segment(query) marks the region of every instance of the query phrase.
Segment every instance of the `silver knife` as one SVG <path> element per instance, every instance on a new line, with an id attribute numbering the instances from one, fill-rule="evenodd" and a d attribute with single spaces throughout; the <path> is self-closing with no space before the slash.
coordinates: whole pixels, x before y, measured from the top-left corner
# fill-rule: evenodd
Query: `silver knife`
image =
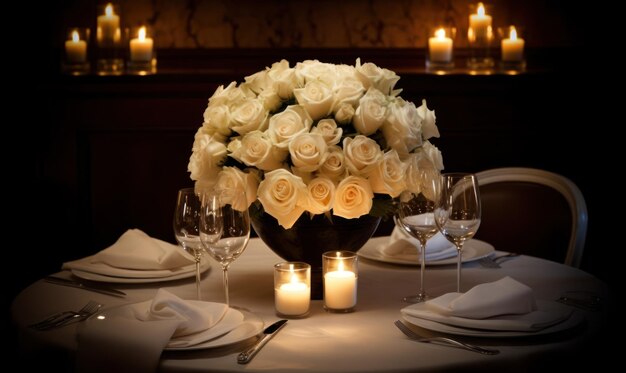
<path id="1" fill-rule="evenodd" d="M 103 287 L 91 285 L 85 283 L 80 281 L 72 280 L 54 276 L 49 276 L 45 278 L 44 277 L 44 281 L 55 284 L 72 287 L 78 288 L 86 290 L 114 296 L 119 297 L 125 297 L 127 294 L 119 290 L 107 287 Z"/>
<path id="2" fill-rule="evenodd" d="M 237 357 L 237 362 L 240 364 L 246 364 L 251 361 L 256 354 L 285 324 L 289 320 L 283 319 L 276 322 L 265 328 L 263 332 L 264 336 L 251 347 L 248 349 L 240 353 Z"/>

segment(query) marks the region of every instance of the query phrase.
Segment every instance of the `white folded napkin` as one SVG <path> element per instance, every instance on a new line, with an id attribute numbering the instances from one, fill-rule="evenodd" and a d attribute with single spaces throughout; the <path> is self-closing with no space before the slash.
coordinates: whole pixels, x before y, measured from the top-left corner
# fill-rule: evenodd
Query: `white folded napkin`
<path id="1" fill-rule="evenodd" d="M 225 304 L 188 300 L 183 300 L 163 289 L 159 289 L 156 295 L 152 300 L 124 306 L 108 317 L 106 311 L 102 320 L 95 318 L 84 323 L 78 332 L 78 342 L 77 363 L 78 371 L 151 372 L 156 370 L 162 350 L 166 347 L 188 347 L 223 336 L 243 323 L 244 316 L 240 311 L 229 308 Z"/>
<path id="2" fill-rule="evenodd" d="M 62 269 L 74 269 L 111 276 L 130 276 L 134 273 L 149 272 L 144 274 L 154 277 L 158 277 L 172 275 L 173 271 L 178 271 L 194 263 L 193 258 L 179 247 L 151 237 L 139 229 L 129 229 L 112 245 L 94 255 L 77 260 L 64 263 Z"/>
<path id="3" fill-rule="evenodd" d="M 381 250 L 382 254 L 389 257 L 399 258 L 413 261 L 419 257 L 418 252 L 420 245 L 418 240 L 396 226 L 392 232 L 388 242 Z M 433 261 L 440 260 L 455 256 L 457 253 L 455 246 L 449 241 L 439 232 L 427 241 L 426 248 L 426 252 L 425 256 L 427 261 Z"/>
<path id="4" fill-rule="evenodd" d="M 404 308 L 401 312 L 410 316 L 462 327 L 491 330 L 524 331 L 536 331 L 567 319 L 572 312 L 566 308 L 547 306 L 538 307 L 531 288 L 507 276 L 497 281 L 478 285 L 465 293 L 449 293 L 423 303 L 412 305 Z"/>

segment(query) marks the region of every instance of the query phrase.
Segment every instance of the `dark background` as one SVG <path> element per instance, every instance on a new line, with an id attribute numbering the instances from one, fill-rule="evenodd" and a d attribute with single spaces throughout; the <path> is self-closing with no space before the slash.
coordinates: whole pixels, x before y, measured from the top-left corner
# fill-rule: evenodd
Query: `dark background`
<path id="1" fill-rule="evenodd" d="M 613 151 L 610 130 L 616 126 L 606 119 L 607 105 L 596 81 L 611 83 L 609 72 L 594 64 L 591 25 L 583 9 L 566 1 L 495 1 L 496 16 L 527 27 L 528 73 L 514 76 L 500 74 L 473 76 L 461 70 L 443 77 L 424 72 L 425 26 L 440 21 L 442 8 L 445 21 L 464 28 L 468 1 L 390 1 L 389 12 L 397 12 L 395 4 L 421 19 L 396 22 L 377 1 L 348 1 L 337 30 L 329 30 L 325 15 L 315 14 L 325 31 L 316 35 L 314 22 L 298 22 L 301 7 L 313 6 L 311 1 L 276 2 L 233 1 L 239 7 L 227 7 L 223 1 L 187 1 L 177 10 L 174 1 L 121 1 L 128 25 L 146 22 L 155 28 L 159 68 L 158 75 L 106 77 L 93 75 L 74 77 L 60 74 L 61 48 L 66 27 L 95 25 L 95 1 L 63 1 L 36 5 L 36 9 L 21 9 L 33 26 L 26 31 L 30 41 L 15 72 L 16 85 L 8 84 L 7 108 L 18 116 L 16 121 L 7 116 L 4 156 L 16 193 L 6 194 L 5 215 L 9 215 L 7 260 L 17 272 L 6 279 L 9 300 L 35 280 L 60 269 L 62 262 L 94 253 L 111 244 L 125 229 L 137 227 L 152 235 L 174 243 L 170 222 L 177 188 L 193 185 L 186 172 L 193 136 L 200 124 L 207 101 L 217 86 L 238 80 L 284 57 L 292 63 L 313 57 L 325 62 L 353 64 L 358 57 L 398 72 L 402 98 L 419 103 L 423 97 L 436 112 L 441 136 L 435 143 L 443 152 L 446 171 L 478 171 L 495 167 L 521 166 L 542 168 L 565 175 L 579 186 L 587 200 L 589 227 L 582 268 L 613 286 L 617 283 L 618 263 L 606 254 L 620 252 L 619 243 L 605 247 L 602 230 L 608 223 L 603 202 L 612 190 L 605 185 L 615 182 L 603 172 L 620 159 L 607 157 Z M 268 26 L 262 33 L 247 23 L 256 19 Z M 464 54 L 460 48 L 456 63 L 462 67 Z M 220 8 L 220 17 L 209 16 L 209 10 Z M 277 15 L 293 21 L 270 22 Z M 319 1 L 324 10 L 335 2 Z M 211 30 L 217 37 L 198 37 Z"/>

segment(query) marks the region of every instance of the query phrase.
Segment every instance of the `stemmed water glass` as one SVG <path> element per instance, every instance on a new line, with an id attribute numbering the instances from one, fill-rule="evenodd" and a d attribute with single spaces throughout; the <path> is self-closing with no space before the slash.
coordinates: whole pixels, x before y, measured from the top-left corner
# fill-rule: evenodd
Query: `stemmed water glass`
<path id="1" fill-rule="evenodd" d="M 196 277 L 196 285 L 197 299 L 201 301 L 200 284 L 200 267 L 202 254 L 204 250 L 200 240 L 199 221 L 201 206 L 201 202 L 200 198 L 193 188 L 185 188 L 178 191 L 177 201 L 173 221 L 173 227 L 176 239 L 181 247 L 192 255 L 195 261 Z"/>
<path id="2" fill-rule="evenodd" d="M 442 189 L 440 198 L 434 213 L 437 226 L 443 235 L 456 246 L 457 252 L 457 292 L 461 292 L 461 273 L 462 251 L 465 241 L 473 237 L 479 227 L 481 219 L 481 204 L 478 183 L 475 175 L 467 173 L 452 173 L 442 175 Z"/>
<path id="3" fill-rule="evenodd" d="M 420 289 L 418 294 L 404 297 L 404 302 L 416 303 L 425 301 L 428 297 L 424 288 L 424 277 L 426 257 L 425 256 L 427 241 L 438 232 L 433 213 L 440 194 L 441 186 L 441 182 L 440 173 L 429 163 L 420 162 L 413 172 L 418 182 L 417 188 L 410 188 L 402 193 L 397 201 L 397 207 L 394 221 L 399 228 L 405 231 L 418 240 L 420 244 L 419 253 L 421 253 L 420 282 Z"/>
<path id="4" fill-rule="evenodd" d="M 221 264 L 223 272 L 223 282 L 226 305 L 230 306 L 229 298 L 228 271 L 229 265 L 242 254 L 246 247 L 249 240 L 250 230 L 250 219 L 248 211 L 245 192 L 214 188 L 203 192 L 200 219 L 200 241 L 211 257 Z"/>

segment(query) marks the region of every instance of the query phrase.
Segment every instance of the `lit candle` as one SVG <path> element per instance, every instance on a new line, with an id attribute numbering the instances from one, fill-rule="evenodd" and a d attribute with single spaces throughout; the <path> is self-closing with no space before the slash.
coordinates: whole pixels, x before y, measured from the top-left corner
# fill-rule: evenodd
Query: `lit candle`
<path id="1" fill-rule="evenodd" d="M 502 39 L 501 44 L 502 60 L 511 62 L 512 61 L 522 61 L 523 57 L 524 44 L 524 40 L 517 37 L 517 31 L 513 25 L 510 29 L 509 38 Z"/>
<path id="2" fill-rule="evenodd" d="M 350 309 L 356 305 L 357 297 L 357 279 L 354 272 L 344 270 L 343 258 L 337 258 L 339 261 L 337 271 L 333 271 L 325 273 L 324 278 L 324 301 L 327 308 L 340 310 L 343 309 Z"/>
<path id="3" fill-rule="evenodd" d="M 99 43 L 105 42 L 114 43 L 121 41 L 120 17 L 114 13 L 113 6 L 111 3 L 108 3 L 105 8 L 105 14 L 97 17 L 97 39 Z"/>
<path id="4" fill-rule="evenodd" d="M 477 13 L 469 15 L 469 23 L 470 25 L 468 33 L 468 37 L 470 41 L 483 40 L 489 40 L 493 37 L 492 22 L 492 16 L 485 14 L 485 9 L 483 3 L 478 3 Z"/>
<path id="5" fill-rule="evenodd" d="M 434 62 L 447 62 L 451 61 L 452 57 L 452 50 L 453 42 L 451 38 L 447 37 L 443 28 L 439 28 L 435 33 L 435 37 L 429 37 L 429 46 L 430 60 Z"/>
<path id="6" fill-rule="evenodd" d="M 310 301 L 310 287 L 305 283 L 299 280 L 294 271 L 294 265 L 290 263 L 290 282 L 282 284 L 277 288 L 275 288 L 275 307 L 278 313 L 289 316 L 295 316 L 302 315 L 308 312 Z"/>
<path id="7" fill-rule="evenodd" d="M 146 37 L 146 27 L 141 27 L 138 32 L 138 37 L 131 40 L 130 43 L 130 57 L 131 61 L 138 62 L 147 62 L 151 61 L 152 57 L 153 45 L 153 39 Z"/>
<path id="8" fill-rule="evenodd" d="M 82 63 L 86 62 L 86 58 L 87 46 L 86 41 L 80 39 L 78 31 L 74 30 L 72 33 L 72 40 L 67 40 L 65 43 L 66 57 L 68 62 L 73 63 Z"/>

